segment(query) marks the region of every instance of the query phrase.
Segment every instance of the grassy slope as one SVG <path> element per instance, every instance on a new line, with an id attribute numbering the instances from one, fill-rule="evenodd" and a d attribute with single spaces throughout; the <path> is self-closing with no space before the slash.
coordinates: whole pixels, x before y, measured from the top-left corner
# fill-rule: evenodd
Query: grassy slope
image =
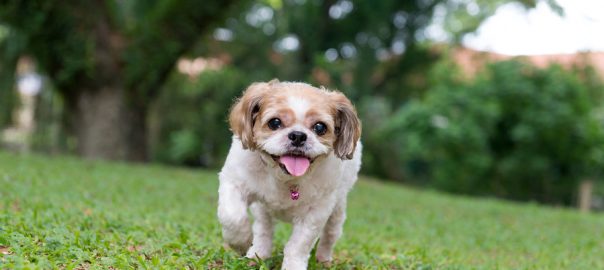
<path id="1" fill-rule="evenodd" d="M 265 262 L 251 263 L 221 248 L 220 229 L 215 216 L 217 182 L 215 173 L 155 166 L 129 165 L 80 161 L 72 158 L 27 156 L 20 157 L 0 152 L 0 268 L 62 268 L 123 269 L 133 267 L 174 269 L 187 267 L 200 269 L 211 268 L 245 269 L 254 264 L 256 269 L 279 267 L 281 250 L 290 228 L 284 224 L 278 227 L 275 257 Z M 431 192 L 412 190 L 397 185 L 361 180 L 349 198 L 349 216 L 344 235 L 336 247 L 336 263 L 331 268 L 354 268 L 465 269 L 604 269 L 604 216 L 583 215 L 567 210 L 489 200 L 457 197 Z M 327 267 L 311 265 L 314 269 Z"/>

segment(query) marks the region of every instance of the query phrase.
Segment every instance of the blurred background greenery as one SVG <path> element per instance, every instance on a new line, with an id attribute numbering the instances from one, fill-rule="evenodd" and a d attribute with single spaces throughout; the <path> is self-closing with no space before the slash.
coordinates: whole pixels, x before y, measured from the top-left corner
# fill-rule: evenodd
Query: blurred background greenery
<path id="1" fill-rule="evenodd" d="M 538 61 L 530 57 L 514 57 L 465 49 L 460 44 L 464 36 L 473 32 L 501 6 L 512 3 L 530 10 L 543 2 L 563 17 L 564 11 L 555 0 L 383 0 L 379 1 L 343 0 L 164 0 L 116 1 L 0 0 L 0 127 L 3 131 L 3 148 L 54 154 L 74 153 L 86 158 L 154 162 L 219 169 L 229 148 L 231 136 L 225 121 L 230 104 L 250 82 L 273 79 L 301 81 L 343 91 L 354 101 L 363 121 L 364 162 L 363 173 L 391 181 L 459 193 L 562 205 L 576 205 L 581 184 L 596 192 L 589 204 L 597 204 L 604 163 L 604 87 L 599 70 L 592 66 L 593 53 L 575 54 L 571 62 Z M 445 39 L 435 40 L 428 35 L 436 20 L 440 23 Z M 29 94 L 16 90 L 31 89 Z"/>

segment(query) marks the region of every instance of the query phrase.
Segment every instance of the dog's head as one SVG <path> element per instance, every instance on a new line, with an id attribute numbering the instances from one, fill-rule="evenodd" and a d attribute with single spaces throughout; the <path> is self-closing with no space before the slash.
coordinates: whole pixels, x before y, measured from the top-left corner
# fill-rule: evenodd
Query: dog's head
<path id="1" fill-rule="evenodd" d="M 267 83 L 255 83 L 248 87 L 241 98 L 235 103 L 231 109 L 229 120 L 232 132 L 241 140 L 244 149 L 259 151 L 268 156 L 287 174 L 294 176 L 304 175 L 315 160 L 320 157 L 328 155 L 332 152 L 341 159 L 352 159 L 361 131 L 361 125 L 353 105 L 342 93 L 313 87 L 307 84 L 301 83 L 281 82 L 274 80 Z"/>

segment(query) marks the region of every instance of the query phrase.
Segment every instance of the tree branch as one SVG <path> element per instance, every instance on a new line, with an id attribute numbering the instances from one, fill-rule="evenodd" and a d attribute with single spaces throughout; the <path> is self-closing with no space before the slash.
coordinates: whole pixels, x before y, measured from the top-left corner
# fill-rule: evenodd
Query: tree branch
<path id="1" fill-rule="evenodd" d="M 169 2 L 165 5 L 158 5 L 150 11 L 148 19 L 139 24 L 132 37 L 132 42 L 126 52 L 126 88 L 132 90 L 131 94 L 137 97 L 137 103 L 148 103 L 149 99 L 155 97 L 172 70 L 179 57 L 191 49 L 202 34 L 208 31 L 220 18 L 226 14 L 230 7 L 237 0 L 223 0 L 210 3 L 206 1 L 183 0 Z"/>

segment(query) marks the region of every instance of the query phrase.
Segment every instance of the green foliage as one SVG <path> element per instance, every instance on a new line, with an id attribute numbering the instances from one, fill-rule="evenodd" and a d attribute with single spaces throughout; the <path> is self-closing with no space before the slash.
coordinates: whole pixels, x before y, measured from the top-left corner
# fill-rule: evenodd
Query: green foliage
<path id="1" fill-rule="evenodd" d="M 160 161 L 178 164 L 184 164 L 217 168 L 221 165 L 230 146 L 232 134 L 227 127 L 228 109 L 234 101 L 235 97 L 239 95 L 247 86 L 249 78 L 236 69 L 226 68 L 218 71 L 210 71 L 202 73 L 199 77 L 190 79 L 180 74 L 175 74 L 172 80 L 168 83 L 167 88 L 163 95 L 159 97 L 157 104 L 153 109 L 153 118 L 159 125 L 159 132 L 158 139 L 155 143 L 154 158 Z"/>
<path id="2" fill-rule="evenodd" d="M 11 26 L 20 40 L 11 40 L 10 44 L 17 44 L 19 49 L 10 53 L 15 54 L 29 53 L 33 55 L 39 63 L 40 67 L 52 77 L 59 90 L 71 95 L 87 87 L 94 87 L 114 81 L 116 74 L 120 76 L 125 87 L 136 98 L 133 102 L 150 102 L 145 98 L 154 96 L 172 69 L 173 65 L 178 57 L 187 51 L 211 24 L 218 20 L 233 1 L 206 1 L 202 2 L 189 0 L 173 1 L 108 1 L 65 3 L 61 1 L 0 1 L 0 22 Z"/>
<path id="3" fill-rule="evenodd" d="M 56 1 L 37 1 L 0 1 L 0 22 L 4 23 L 10 27 L 13 33 L 8 43 L 14 49 L 4 52 L 6 57 L 18 58 L 21 54 L 32 54 L 44 70 L 53 76 L 54 82 L 59 85 L 63 85 L 67 83 L 73 83 L 85 74 L 92 75 L 91 62 L 93 58 L 93 42 L 86 37 L 87 33 L 83 33 L 76 28 L 90 26 L 92 16 L 83 16 L 83 13 L 73 14 L 73 10 L 81 9 L 90 11 L 90 7 L 82 2 L 68 7 L 54 3 Z"/>
<path id="4" fill-rule="evenodd" d="M 519 61 L 507 61 L 489 65 L 479 77 L 470 82 L 457 81 L 450 73 L 434 80 L 443 82 L 435 85 L 422 100 L 415 100 L 400 109 L 384 128 L 382 138 L 396 144 L 396 160 L 405 166 L 400 167 L 398 173 L 408 181 L 417 181 L 423 184 L 450 191 L 474 194 L 492 194 L 506 198 L 527 200 L 534 199 L 542 202 L 571 204 L 578 181 L 586 177 L 600 176 L 603 163 L 604 129 L 594 114 L 597 102 L 590 98 L 592 93 L 601 92 L 603 88 L 588 89 L 581 81 L 577 75 L 554 66 L 541 70 Z"/>
<path id="5" fill-rule="evenodd" d="M 61 94 L 65 105 L 65 125 L 68 132 L 76 138 L 78 152 L 85 156 L 94 158 L 127 159 L 143 161 L 147 159 L 146 119 L 149 106 L 159 93 L 172 71 L 177 60 L 184 54 L 218 22 L 236 0 L 205 1 L 187 0 L 127 1 L 83 1 L 69 2 L 52 0 L 40 1 L 0 0 L 0 24 L 8 26 L 15 35 L 7 41 L 14 50 L 1 50 L 0 62 L 5 57 L 16 58 L 23 54 L 29 54 L 36 60 L 40 71 L 52 79 L 52 83 Z M 106 136 L 95 136 L 96 132 L 88 132 L 94 125 L 102 125 L 118 131 Z M 111 113 L 116 114 L 118 120 L 105 116 Z M 118 104 L 114 106 L 97 105 L 106 103 Z M 96 110 L 106 110 L 97 114 Z M 14 69 L 14 65 L 7 66 Z"/>
<path id="6" fill-rule="evenodd" d="M 12 119 L 12 114 L 16 101 L 16 92 L 13 87 L 14 79 L 13 73 L 5 70 L 7 68 L 0 65 L 0 83 L 0 130 L 7 126 L 11 123 Z"/>
<path id="7" fill-rule="evenodd" d="M 12 112 L 16 102 L 16 94 L 13 90 L 14 88 L 16 59 L 11 52 L 11 51 L 15 49 L 12 43 L 6 41 L 15 37 L 13 37 L 14 32 L 0 21 L 0 129 L 9 125 L 12 120 Z"/>
<path id="8" fill-rule="evenodd" d="M 43 84 L 45 86 L 40 92 L 36 99 L 35 114 L 36 122 L 35 131 L 32 135 L 31 142 L 32 149 L 37 152 L 46 153 L 57 153 L 61 151 L 61 149 L 69 149 L 70 145 L 69 146 L 68 136 L 65 136 L 65 130 L 61 129 L 61 117 L 64 106 L 61 96 L 57 91 L 52 91 L 50 83 L 49 85 L 46 77 L 42 79 L 47 82 Z"/>
<path id="9" fill-rule="evenodd" d="M 409 86 L 408 81 L 394 79 L 413 71 L 420 72 L 433 60 L 426 49 L 418 45 L 422 41 L 415 38 L 429 23 L 435 6 L 445 1 L 439 0 L 428 3 L 419 1 L 399 1 L 391 0 L 375 2 L 359 1 L 283 1 L 280 6 L 258 1 L 248 9 L 239 10 L 222 26 L 233 32 L 233 40 L 229 42 L 221 42 L 219 46 L 208 48 L 202 52 L 213 54 L 226 52 L 233 57 L 233 62 L 239 68 L 251 73 L 262 74 L 257 78 L 270 79 L 275 77 L 285 80 L 305 81 L 345 91 L 350 97 L 356 100 L 368 95 L 392 95 L 392 102 L 399 102 L 407 96 L 407 91 L 397 91 L 402 86 Z M 294 37 L 299 42 L 295 50 L 285 50 L 278 45 L 286 37 Z M 331 17 L 329 10 L 345 2 L 352 8 L 338 17 Z M 401 55 L 402 51 L 393 54 L 391 49 L 394 43 L 404 48 L 405 56 Z M 272 15 L 262 19 L 251 19 L 258 15 L 261 10 Z M 326 54 L 329 50 L 335 59 L 327 59 Z M 398 15 L 401 22 L 395 24 L 392 19 Z"/>
<path id="10" fill-rule="evenodd" d="M 275 256 L 263 262 L 253 262 L 223 248 L 216 213 L 217 189 L 218 181 L 214 171 L 197 171 L 154 166 L 141 166 L 85 161 L 64 157 L 16 156 L 0 152 L 0 268 L 5 269 L 111 269 L 148 268 L 159 269 L 275 269 L 281 265 L 282 250 L 291 228 L 281 223 L 277 226 Z M 309 269 L 602 269 L 604 216 L 584 215 L 572 211 L 490 200 L 461 198 L 437 193 L 407 189 L 396 185 L 362 179 L 350 194 L 348 216 L 343 237 L 336 246 L 334 263 L 329 267 L 312 262 Z"/>

